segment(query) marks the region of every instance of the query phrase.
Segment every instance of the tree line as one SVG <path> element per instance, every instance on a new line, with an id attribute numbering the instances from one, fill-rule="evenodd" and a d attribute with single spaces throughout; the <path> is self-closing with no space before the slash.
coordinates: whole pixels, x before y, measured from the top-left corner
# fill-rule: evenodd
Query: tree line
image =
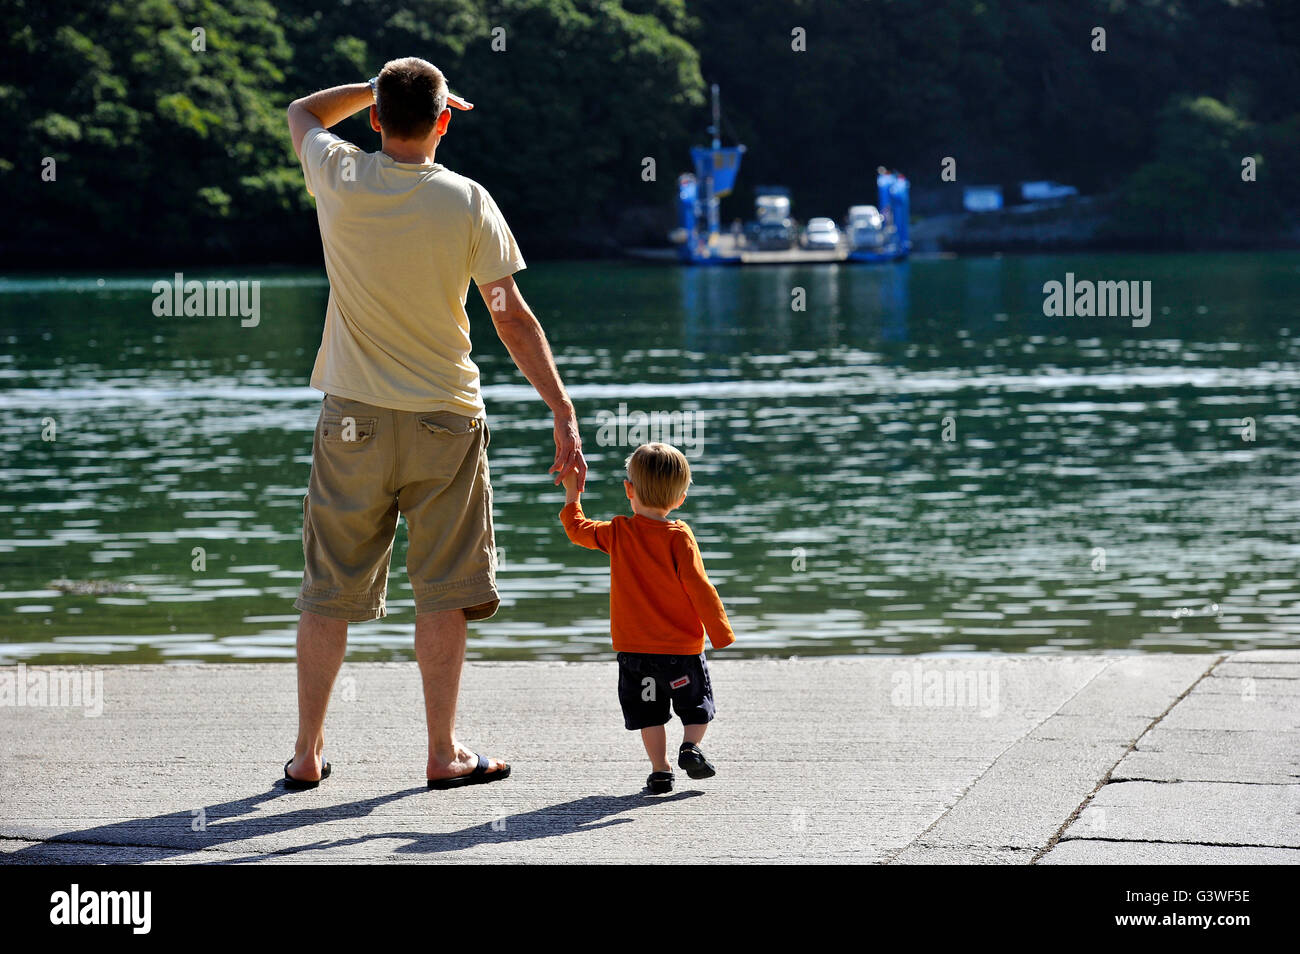
<path id="1" fill-rule="evenodd" d="M 688 168 L 688 147 L 706 141 L 708 83 L 723 89 L 723 141 L 748 145 L 738 192 L 724 201 L 724 218 L 746 217 L 754 184 L 787 184 L 800 215 L 838 215 L 853 202 L 872 201 L 876 165 L 902 169 L 920 193 L 980 182 L 1052 179 L 1116 197 L 1115 241 L 1171 247 L 1290 235 L 1300 189 L 1300 5 L 1283 0 L 548 0 L 357 0 L 339 5 L 290 0 L 9 0 L 0 11 L 0 169 L 9 225 L 1 240 L 7 266 L 316 261 L 320 239 L 282 118 L 289 100 L 321 87 L 368 78 L 389 58 L 413 54 L 432 60 L 478 109 L 455 117 L 438 159 L 490 188 L 529 254 L 599 254 L 661 232 L 670 221 L 675 175 Z M 358 117 L 338 131 L 372 150 L 378 139 Z M 944 158 L 955 159 L 957 182 L 939 179 Z"/>

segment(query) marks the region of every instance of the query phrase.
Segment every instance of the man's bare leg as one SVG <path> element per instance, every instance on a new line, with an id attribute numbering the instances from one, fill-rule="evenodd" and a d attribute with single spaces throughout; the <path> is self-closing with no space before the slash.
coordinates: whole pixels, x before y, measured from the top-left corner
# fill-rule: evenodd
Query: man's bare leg
<path id="1" fill-rule="evenodd" d="M 294 759 L 289 768 L 289 774 L 300 781 L 319 780 L 322 773 L 323 726 L 332 688 L 346 653 L 348 622 L 304 611 L 300 618 L 297 635 L 297 656 L 299 727 Z"/>
<path id="2" fill-rule="evenodd" d="M 476 754 L 455 742 L 455 716 L 467 638 L 467 624 L 462 609 L 445 611 L 418 614 L 416 618 L 415 650 L 422 677 L 428 732 L 428 758 L 425 775 L 429 779 L 442 779 L 467 774 L 477 766 Z M 489 771 L 499 771 L 504 765 L 500 759 L 490 759 Z"/>

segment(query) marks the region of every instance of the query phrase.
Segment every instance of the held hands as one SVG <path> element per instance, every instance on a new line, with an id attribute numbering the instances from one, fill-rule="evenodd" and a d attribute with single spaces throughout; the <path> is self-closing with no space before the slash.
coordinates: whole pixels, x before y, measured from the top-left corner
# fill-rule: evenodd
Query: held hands
<path id="1" fill-rule="evenodd" d="M 562 481 L 566 494 L 566 504 L 579 499 L 581 492 L 578 473 L 575 469 L 565 476 Z"/>
<path id="2" fill-rule="evenodd" d="M 582 445 L 576 414 L 571 404 L 565 404 L 554 416 L 554 439 L 556 447 L 555 460 L 548 472 L 556 474 L 554 481 L 557 485 L 562 482 L 573 500 L 584 489 L 587 465 L 581 449 Z"/>

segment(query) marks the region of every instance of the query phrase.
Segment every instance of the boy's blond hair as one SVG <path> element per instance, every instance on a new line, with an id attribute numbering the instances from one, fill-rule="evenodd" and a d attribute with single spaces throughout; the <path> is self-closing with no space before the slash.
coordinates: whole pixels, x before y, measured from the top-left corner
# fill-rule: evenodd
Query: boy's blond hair
<path id="1" fill-rule="evenodd" d="M 627 478 L 632 484 L 641 503 L 655 509 L 670 509 L 676 505 L 691 483 L 690 467 L 686 457 L 681 451 L 671 445 L 663 443 L 648 443 L 640 446 L 627 458 L 626 465 Z"/>

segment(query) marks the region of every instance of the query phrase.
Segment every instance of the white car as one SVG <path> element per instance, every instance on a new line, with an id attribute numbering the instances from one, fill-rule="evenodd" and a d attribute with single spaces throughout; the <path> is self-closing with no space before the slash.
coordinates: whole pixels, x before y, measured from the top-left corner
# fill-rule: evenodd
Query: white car
<path id="1" fill-rule="evenodd" d="M 875 249 L 885 242 L 885 225 L 883 217 L 877 208 L 871 205 L 852 206 L 848 213 L 847 231 L 852 247 L 856 249 Z"/>
<path id="2" fill-rule="evenodd" d="M 839 246 L 841 235 L 840 231 L 832 219 L 821 217 L 810 219 L 804 233 L 803 240 L 804 247 L 810 249 L 833 249 Z"/>

